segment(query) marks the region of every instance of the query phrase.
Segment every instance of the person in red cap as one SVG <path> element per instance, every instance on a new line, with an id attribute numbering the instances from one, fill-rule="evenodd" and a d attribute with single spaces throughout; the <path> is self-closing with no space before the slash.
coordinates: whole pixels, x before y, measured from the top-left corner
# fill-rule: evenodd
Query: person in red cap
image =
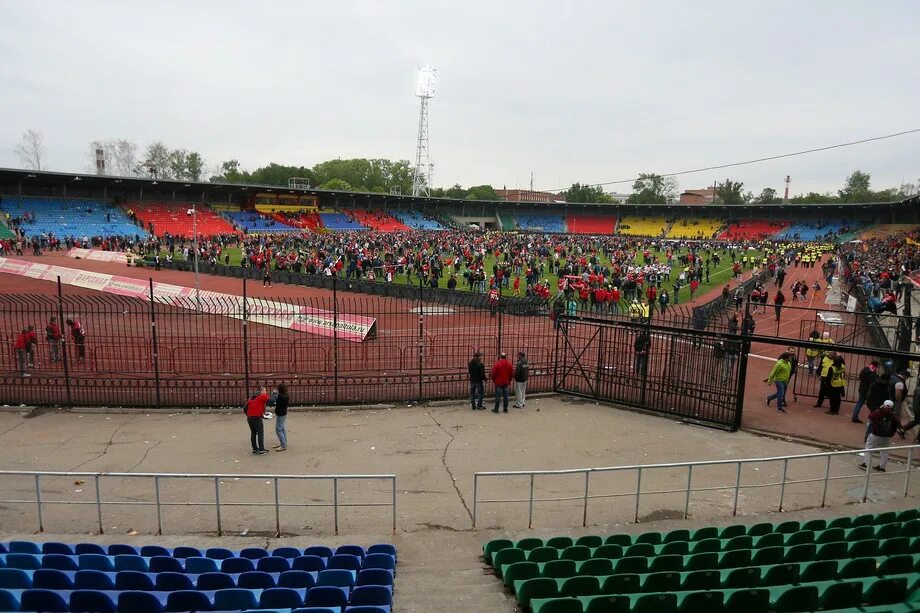
<path id="1" fill-rule="evenodd" d="M 508 413 L 509 397 L 509 386 L 512 381 L 514 369 L 504 352 L 499 354 L 499 358 L 494 364 L 491 370 L 491 377 L 495 386 L 495 399 L 493 413 L 498 413 L 499 402 L 501 397 L 503 400 L 503 412 Z"/>

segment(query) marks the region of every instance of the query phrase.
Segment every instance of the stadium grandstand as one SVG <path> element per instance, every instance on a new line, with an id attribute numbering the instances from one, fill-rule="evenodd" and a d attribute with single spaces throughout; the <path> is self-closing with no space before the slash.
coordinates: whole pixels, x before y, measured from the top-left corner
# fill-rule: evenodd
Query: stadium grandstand
<path id="1" fill-rule="evenodd" d="M 785 220 L 745 220 L 730 223 L 717 237 L 722 240 L 762 240 L 767 238 L 780 232 L 789 226 L 790 222 Z"/>
<path id="2" fill-rule="evenodd" d="M 403 224 L 415 230 L 444 230 L 447 226 L 440 221 L 430 216 L 418 211 L 410 210 L 396 210 L 389 213 Z"/>
<path id="3" fill-rule="evenodd" d="M 676 218 L 671 220 L 671 225 L 665 237 L 672 239 L 697 239 L 702 240 L 714 238 L 726 225 L 724 220 L 718 219 Z"/>
<path id="4" fill-rule="evenodd" d="M 666 217 L 650 217 L 642 216 L 626 215 L 621 217 L 617 229 L 619 234 L 624 235 L 631 236 L 660 237 L 664 235 L 669 225 Z"/>
<path id="5" fill-rule="evenodd" d="M 112 203 L 103 200 L 66 198 L 34 198 L 14 196 L 0 196 L 0 209 L 29 237 L 53 235 L 59 237 L 132 236 L 137 235 L 146 236 L 147 232 L 131 221 L 123 211 Z"/>
<path id="6" fill-rule="evenodd" d="M 569 214 L 566 218 L 566 223 L 569 233 L 576 234 L 607 235 L 611 235 L 615 233 L 617 224 L 617 217 L 608 215 Z"/>
<path id="7" fill-rule="evenodd" d="M 516 214 L 516 226 L 519 230 L 535 232 L 556 233 L 565 233 L 567 230 L 565 218 L 561 215 L 543 214 Z"/>
<path id="8" fill-rule="evenodd" d="M 858 230 L 862 224 L 855 220 L 851 221 L 839 219 L 829 219 L 818 221 L 796 221 L 772 236 L 777 239 L 786 240 L 817 241 L 836 239 L 840 236 Z"/>
<path id="9" fill-rule="evenodd" d="M 367 228 L 357 221 L 351 213 L 337 212 L 333 212 L 319 211 L 319 217 L 323 226 L 330 231 L 343 231 L 366 230 Z"/>
<path id="10" fill-rule="evenodd" d="M 191 238 L 193 229 L 190 212 L 194 207 L 196 218 L 197 230 L 200 236 L 214 236 L 234 234 L 239 232 L 230 222 L 207 206 L 195 205 L 191 203 L 175 202 L 129 202 L 122 205 L 129 217 L 134 216 L 138 221 L 140 225 L 156 236 L 161 237 L 167 235 Z"/>
<path id="11" fill-rule="evenodd" d="M 352 211 L 355 221 L 365 227 L 380 232 L 390 232 L 411 230 L 411 228 L 385 211 L 380 210 L 376 211 L 364 210 L 357 209 Z"/>
<path id="12" fill-rule="evenodd" d="M 268 216 L 253 210 L 242 210 L 235 212 L 228 212 L 223 214 L 232 222 L 232 224 L 247 234 L 286 233 L 298 232 L 299 228 L 289 225 L 275 217 Z"/>

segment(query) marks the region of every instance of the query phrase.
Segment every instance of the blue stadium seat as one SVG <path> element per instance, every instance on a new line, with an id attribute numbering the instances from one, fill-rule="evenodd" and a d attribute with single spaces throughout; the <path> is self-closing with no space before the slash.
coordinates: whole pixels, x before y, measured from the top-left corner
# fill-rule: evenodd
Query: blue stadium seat
<path id="1" fill-rule="evenodd" d="M 167 597 L 166 611 L 171 612 L 204 611 L 210 611 L 212 608 L 212 602 L 205 593 L 193 590 L 183 590 L 171 592 Z"/>
<path id="2" fill-rule="evenodd" d="M 234 557 L 233 552 L 228 549 L 216 547 L 207 549 L 204 555 L 205 557 L 217 560 L 221 560 Z"/>
<path id="3" fill-rule="evenodd" d="M 255 570 L 255 566 L 251 559 L 244 558 L 226 558 L 221 563 L 221 571 L 226 573 L 237 574 Z"/>
<path id="4" fill-rule="evenodd" d="M 263 215 L 255 211 L 232 211 L 224 213 L 225 217 L 232 223 L 247 233 L 298 233 L 303 231 L 302 229 L 284 224 L 272 218 Z"/>
<path id="5" fill-rule="evenodd" d="M 324 226 L 331 231 L 346 231 L 367 230 L 365 226 L 351 218 L 347 215 L 342 213 L 319 213 L 319 216 Z"/>
<path id="6" fill-rule="evenodd" d="M 122 591 L 118 595 L 117 609 L 118 613 L 164 613 L 164 603 L 154 594 L 147 591 Z"/>
<path id="7" fill-rule="evenodd" d="M 276 586 L 275 580 L 270 573 L 259 571 L 248 571 L 240 574 L 237 581 L 237 587 L 247 589 L 268 589 Z"/>
<path id="8" fill-rule="evenodd" d="M 349 606 L 345 609 L 345 613 L 389 613 L 391 609 L 387 606 L 358 605 L 360 606 Z"/>
<path id="9" fill-rule="evenodd" d="M 368 554 L 363 561 L 363 568 L 367 569 L 380 568 L 395 571 L 396 562 L 394 557 L 390 554 L 377 553 L 373 554 Z"/>
<path id="10" fill-rule="evenodd" d="M 67 613 L 69 610 L 69 603 L 59 592 L 51 590 L 35 589 L 30 589 L 22 592 L 20 607 L 20 611 L 36 611 L 40 613 Z"/>
<path id="11" fill-rule="evenodd" d="M 201 574 L 205 573 L 216 572 L 219 570 L 217 561 L 211 558 L 199 557 L 189 557 L 185 559 L 185 569 L 188 574 Z"/>
<path id="12" fill-rule="evenodd" d="M 99 570 L 80 570 L 75 573 L 74 584 L 76 589 L 81 590 L 115 590 L 114 577 L 114 573 L 110 574 Z"/>
<path id="13" fill-rule="evenodd" d="M 292 547 L 281 547 L 273 550 L 271 555 L 274 557 L 281 557 L 285 558 L 292 559 L 296 558 L 302 555 L 301 551 L 299 549 Z"/>
<path id="14" fill-rule="evenodd" d="M 179 558 L 202 557 L 202 553 L 199 549 L 192 547 L 184 546 L 180 546 L 173 549 L 172 557 Z"/>
<path id="15" fill-rule="evenodd" d="M 28 570 L 35 570 L 41 568 L 41 559 L 40 555 L 21 553 L 10 553 L 6 555 L 6 566 L 9 568 L 18 568 Z"/>
<path id="16" fill-rule="evenodd" d="M 165 547 L 157 545 L 145 545 L 141 547 L 140 552 L 139 552 L 141 556 L 153 558 L 159 556 L 172 557 L 171 552 Z"/>
<path id="17" fill-rule="evenodd" d="M 116 604 L 109 595 L 104 592 L 90 589 L 82 589 L 71 592 L 69 601 L 70 611 L 73 613 L 116 613 L 117 608 Z"/>
<path id="18" fill-rule="evenodd" d="M 309 572 L 317 572 L 326 568 L 326 561 L 324 558 L 314 555 L 304 555 L 298 557 L 293 560 L 292 565 L 292 570 L 301 570 Z"/>
<path id="19" fill-rule="evenodd" d="M 231 575 L 221 572 L 199 574 L 197 581 L 197 590 L 208 591 L 226 589 L 231 589 L 237 587 Z"/>
<path id="20" fill-rule="evenodd" d="M 100 545 L 93 543 L 80 543 L 75 545 L 74 552 L 76 555 L 93 554 L 107 555 L 107 550 Z"/>
<path id="21" fill-rule="evenodd" d="M 361 569 L 361 559 L 356 556 L 349 554 L 338 554 L 333 556 L 328 560 L 327 568 L 332 569 L 341 569 L 352 570 L 356 572 Z"/>
<path id="22" fill-rule="evenodd" d="M 273 556 L 268 556 L 258 560 L 256 567 L 257 570 L 272 573 L 280 573 L 291 569 L 291 564 L 288 558 Z"/>
<path id="23" fill-rule="evenodd" d="M 150 557 L 149 566 L 150 572 L 157 573 L 166 572 L 183 573 L 185 570 L 180 559 L 175 558 L 168 556 L 156 556 L 151 558 Z"/>
<path id="24" fill-rule="evenodd" d="M 348 589 L 329 586 L 319 586 L 308 589 L 304 605 L 309 606 L 327 607 L 345 607 L 348 601 Z"/>
<path id="25" fill-rule="evenodd" d="M 382 544 L 375 544 L 368 547 L 367 552 L 368 554 L 383 553 L 391 555 L 395 558 L 397 557 L 397 550 L 394 545 L 390 544 L 380 543 Z"/>
<path id="26" fill-rule="evenodd" d="M 266 557 L 269 555 L 265 549 L 261 548 L 245 548 L 239 552 L 239 558 L 245 558 L 253 560 L 257 560 L 261 558 Z"/>
<path id="27" fill-rule="evenodd" d="M 70 590 L 74 589 L 74 582 L 64 571 L 53 569 L 41 569 L 34 571 L 32 579 L 33 587 L 37 589 L 66 590 Z"/>
<path id="28" fill-rule="evenodd" d="M 49 554 L 75 555 L 75 552 L 72 546 L 68 544 L 57 542 L 46 542 L 42 544 L 42 554 Z"/>
<path id="29" fill-rule="evenodd" d="M 165 591 L 170 592 L 174 591 L 191 590 L 195 589 L 192 579 L 188 575 L 177 572 L 170 572 L 161 572 L 156 574 L 155 583 L 155 589 L 159 591 Z"/>
<path id="30" fill-rule="evenodd" d="M 366 553 L 363 547 L 357 545 L 353 545 L 345 544 L 347 545 L 342 545 L 336 548 L 335 554 L 348 554 L 357 556 L 362 559 L 366 554 Z"/>
<path id="31" fill-rule="evenodd" d="M 128 570 L 142 572 L 149 572 L 149 568 L 147 560 L 139 555 L 120 554 L 114 556 L 115 571 L 124 571 Z"/>
<path id="32" fill-rule="evenodd" d="M 311 607 L 306 607 L 295 609 L 290 613 L 342 613 L 342 607 L 329 607 L 309 606 Z"/>
<path id="33" fill-rule="evenodd" d="M 136 556 L 140 555 L 139 550 L 133 546 L 125 544 L 111 544 L 108 548 L 108 554 L 113 556 L 122 555 L 131 555 Z"/>
<path id="34" fill-rule="evenodd" d="M 143 572 L 129 570 L 118 572 L 115 577 L 115 584 L 116 590 L 123 591 L 127 590 L 144 591 L 154 591 L 154 584 L 151 576 Z"/>
<path id="35" fill-rule="evenodd" d="M 9 553 L 34 554 L 42 554 L 41 545 L 31 541 L 10 541 L 8 548 Z"/>
<path id="36" fill-rule="evenodd" d="M 95 570 L 107 572 L 112 572 L 115 570 L 114 561 L 112 557 L 103 554 L 91 553 L 78 554 L 78 564 L 80 569 L 91 570 Z"/>
<path id="37" fill-rule="evenodd" d="M 304 604 L 302 595 L 295 589 L 279 587 L 266 589 L 260 594 L 259 603 L 260 608 L 277 609 L 293 609 L 301 607 Z"/>
<path id="38" fill-rule="evenodd" d="M 72 236 L 80 238 L 102 236 L 140 236 L 145 238 L 149 235 L 145 230 L 135 225 L 121 209 L 101 200 L 95 200 L 64 198 L 34 198 L 5 196 L 0 203 L 0 209 L 9 213 L 12 218 L 23 217 L 25 212 L 34 213 L 35 221 L 25 222 L 20 225 L 27 237 L 53 234 L 59 238 Z"/>
<path id="39" fill-rule="evenodd" d="M 20 611 L 20 603 L 18 597 L 12 592 L 6 589 L 0 589 L 0 611 Z"/>
<path id="40" fill-rule="evenodd" d="M 390 211 L 390 214 L 404 224 L 416 230 L 446 230 L 445 226 L 439 222 L 424 215 L 417 211 L 398 211 Z"/>
<path id="41" fill-rule="evenodd" d="M 319 572 L 317 578 L 317 586 L 351 587 L 355 585 L 356 580 L 355 573 L 352 571 L 341 569 L 328 569 Z"/>
<path id="42" fill-rule="evenodd" d="M 363 569 L 358 572 L 357 581 L 357 585 L 381 585 L 392 586 L 394 582 L 393 574 L 391 571 L 383 569 Z"/>
<path id="43" fill-rule="evenodd" d="M 0 589 L 28 589 L 32 587 L 32 579 L 29 573 L 22 569 L 8 568 L 0 568 Z"/>
<path id="44" fill-rule="evenodd" d="M 522 230 L 529 231 L 551 233 L 565 233 L 567 229 L 564 217 L 561 215 L 539 214 L 516 214 L 518 228 Z"/>
<path id="45" fill-rule="evenodd" d="M 305 549 L 303 553 L 304 556 L 318 556 L 324 558 L 328 558 L 332 556 L 334 552 L 331 548 L 324 546 L 310 546 Z"/>
<path id="46" fill-rule="evenodd" d="M 392 606 L 392 593 L 388 587 L 380 586 L 361 586 L 355 588 L 351 593 L 349 601 L 350 605 Z"/>
<path id="47" fill-rule="evenodd" d="M 316 584 L 316 580 L 312 574 L 306 571 L 294 570 L 280 573 L 277 583 L 278 587 L 283 587 L 299 589 L 314 587 Z"/>
<path id="48" fill-rule="evenodd" d="M 259 590 L 237 589 L 223 589 L 215 592 L 214 597 L 214 608 L 218 610 L 239 610 L 254 609 L 258 607 Z"/>
<path id="49" fill-rule="evenodd" d="M 71 556 L 59 554 L 47 554 L 42 556 L 41 560 L 42 564 L 42 568 L 51 569 L 71 571 L 75 571 L 79 569 L 75 556 Z"/>

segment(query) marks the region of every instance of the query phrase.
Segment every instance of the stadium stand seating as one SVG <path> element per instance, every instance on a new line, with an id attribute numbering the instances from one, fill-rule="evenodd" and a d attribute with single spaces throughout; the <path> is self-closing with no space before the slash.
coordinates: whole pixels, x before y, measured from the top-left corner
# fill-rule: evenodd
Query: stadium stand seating
<path id="1" fill-rule="evenodd" d="M 663 217 L 622 216 L 616 229 L 620 235 L 637 236 L 658 237 L 664 234 L 667 228 L 668 224 L 667 220 Z"/>
<path id="2" fill-rule="evenodd" d="M 132 211 L 147 229 L 152 222 L 155 235 L 161 237 L 168 233 L 174 236 L 192 237 L 192 222 L 188 210 L 193 206 L 189 203 L 163 202 L 128 202 L 124 208 L 128 211 Z M 196 205 L 197 227 L 199 236 L 210 236 L 232 234 L 238 233 L 237 229 L 225 219 L 206 206 Z"/>
<path id="3" fill-rule="evenodd" d="M 271 551 L 256 547 L 235 551 L 216 548 L 202 550 L 192 547 L 175 547 L 116 545 L 102 546 L 91 543 L 69 544 L 53 542 L 14 541 L 0 544 L 0 611 L 96 612 L 113 613 L 155 613 L 193 611 L 236 611 L 249 610 L 315 613 L 391 613 L 397 554 L 394 545 L 378 544 L 365 548 L 355 545 L 343 545 L 334 550 L 323 545 L 301 549 L 286 546 Z"/>
<path id="4" fill-rule="evenodd" d="M 725 221 L 720 219 L 681 219 L 679 218 L 674 220 L 670 228 L 666 234 L 667 238 L 680 239 L 711 239 L 725 227 Z"/>
<path id="5" fill-rule="evenodd" d="M 516 229 L 516 222 L 513 215 L 510 213 L 499 213 L 497 214 L 501 230 L 508 231 L 512 231 Z"/>
<path id="6" fill-rule="evenodd" d="M 348 213 L 332 212 L 324 212 L 320 211 L 319 216 L 324 227 L 331 231 L 343 231 L 366 230 L 365 226 L 355 220 L 352 215 Z"/>
<path id="7" fill-rule="evenodd" d="M 368 228 L 382 232 L 390 232 L 410 230 L 411 228 L 387 213 L 379 210 L 372 211 L 358 210 L 351 211 L 356 221 Z"/>
<path id="8" fill-rule="evenodd" d="M 0 202 L 0 209 L 10 214 L 11 218 L 23 218 L 26 213 L 34 214 L 34 221 L 20 223 L 20 227 L 28 237 L 52 234 L 60 238 L 71 236 L 75 237 L 118 236 L 148 235 L 146 231 L 133 223 L 123 211 L 106 202 L 98 200 L 50 198 L 4 197 Z"/>
<path id="9" fill-rule="evenodd" d="M 393 211 L 392 215 L 404 224 L 413 229 L 422 230 L 445 230 L 446 228 L 444 224 L 417 211 L 401 211 Z"/>
<path id="10" fill-rule="evenodd" d="M 851 612 L 920 611 L 920 601 L 907 602 L 920 584 L 920 516 L 916 508 L 904 511 L 815 520 L 699 528 L 626 535 L 539 538 L 526 538 L 515 543 L 502 538 L 484 544 L 484 559 L 508 588 L 513 590 L 520 606 L 535 613 L 671 612 L 776 613 L 841 609 Z"/>
<path id="11" fill-rule="evenodd" d="M 277 212 L 269 214 L 271 217 L 281 223 L 305 229 L 315 233 L 320 233 L 325 231 L 320 218 L 316 212 L 282 213 Z"/>
<path id="12" fill-rule="evenodd" d="M 565 233 L 567 230 L 565 219 L 562 215 L 534 214 L 518 214 L 516 217 L 518 229 L 526 231 L 553 233 Z"/>
<path id="13" fill-rule="evenodd" d="M 768 238 L 789 226 L 789 222 L 785 221 L 753 220 L 747 220 L 730 223 L 723 231 L 718 234 L 717 238 L 724 240 L 760 240 Z"/>
<path id="14" fill-rule="evenodd" d="M 300 229 L 253 211 L 248 211 L 228 212 L 224 214 L 233 224 L 249 234 L 270 233 L 288 233 L 301 231 Z"/>
<path id="15" fill-rule="evenodd" d="M 5 221 L 0 221 L 0 239 L 11 239 L 15 237 L 15 234 L 11 228 L 7 224 Z"/>
<path id="16" fill-rule="evenodd" d="M 837 235 L 849 232 L 853 230 L 853 224 L 847 221 L 838 219 L 829 219 L 818 222 L 797 222 L 788 226 L 781 231 L 775 234 L 775 238 L 785 240 L 802 240 L 807 241 L 822 240 L 832 238 Z"/>
<path id="17" fill-rule="evenodd" d="M 606 215 L 568 215 L 566 220 L 569 233 L 576 234 L 612 235 L 615 231 L 617 223 L 617 217 Z"/>
<path id="18" fill-rule="evenodd" d="M 868 240 L 878 238 L 884 238 L 896 236 L 913 231 L 918 228 L 917 224 L 877 224 L 860 232 L 858 238 L 862 240 Z"/>

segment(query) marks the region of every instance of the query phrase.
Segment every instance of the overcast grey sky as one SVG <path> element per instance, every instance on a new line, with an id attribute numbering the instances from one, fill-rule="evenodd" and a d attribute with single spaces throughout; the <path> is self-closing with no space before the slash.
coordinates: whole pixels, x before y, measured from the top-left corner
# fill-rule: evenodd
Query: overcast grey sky
<path id="1" fill-rule="evenodd" d="M 123 2 L 0 0 L 0 166 L 20 166 L 13 150 L 24 129 L 44 132 L 50 170 L 85 170 L 89 140 L 119 136 L 144 144 L 159 138 L 172 147 L 201 151 L 209 167 L 233 157 L 249 169 L 271 162 L 309 165 L 335 157 L 414 158 L 418 105 L 413 93 L 416 65 L 428 62 L 439 69 L 439 93 L 431 105 L 431 142 L 435 184 L 526 186 L 533 170 L 537 189 L 631 177 L 642 171 L 668 172 L 809 148 L 920 127 L 920 4 L 916 0 L 672 1 L 651 2 L 505 1 L 298 2 L 262 1 Z M 680 177 L 680 188 L 695 188 L 731 176 L 756 193 L 766 185 L 781 190 L 784 175 L 792 174 L 792 192 L 835 190 L 852 169 L 871 171 L 875 188 L 920 178 L 920 133 L 882 142 L 741 168 Z M 625 184 L 608 190 L 629 191 Z"/>

